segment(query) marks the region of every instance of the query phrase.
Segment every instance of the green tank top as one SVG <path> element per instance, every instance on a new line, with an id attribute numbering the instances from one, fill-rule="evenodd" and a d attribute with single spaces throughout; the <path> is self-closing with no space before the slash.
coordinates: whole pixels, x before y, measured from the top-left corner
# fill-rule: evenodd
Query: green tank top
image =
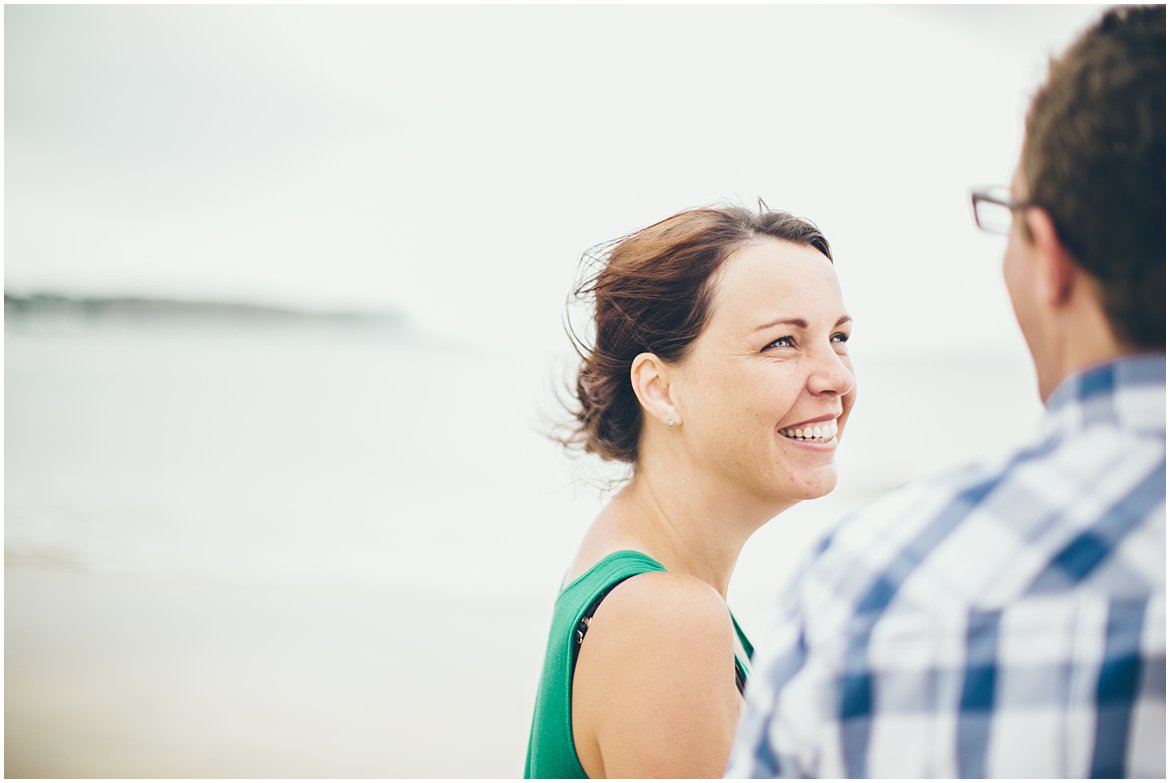
<path id="1" fill-rule="evenodd" d="M 627 550 L 609 554 L 564 588 L 556 600 L 534 712 L 524 774 L 524 778 L 587 778 L 575 750 L 571 723 L 572 680 L 578 649 L 578 629 L 583 619 L 610 590 L 622 581 L 638 574 L 666 570 L 660 563 L 641 553 Z M 746 682 L 748 668 L 737 654 L 733 659 L 738 683 Z M 732 615 L 734 628 L 749 658 L 753 653 L 753 647 Z"/>

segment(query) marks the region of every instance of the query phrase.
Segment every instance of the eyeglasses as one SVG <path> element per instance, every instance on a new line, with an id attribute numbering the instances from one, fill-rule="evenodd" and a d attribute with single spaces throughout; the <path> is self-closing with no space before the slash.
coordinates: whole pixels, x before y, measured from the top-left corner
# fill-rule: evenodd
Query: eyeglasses
<path id="1" fill-rule="evenodd" d="M 981 229 L 992 233 L 1009 234 L 1012 223 L 1012 214 L 1016 210 L 1032 206 L 1028 203 L 1018 201 L 1012 198 L 1008 188 L 1001 186 L 993 186 L 972 190 L 971 195 L 972 208 L 976 225 Z"/>

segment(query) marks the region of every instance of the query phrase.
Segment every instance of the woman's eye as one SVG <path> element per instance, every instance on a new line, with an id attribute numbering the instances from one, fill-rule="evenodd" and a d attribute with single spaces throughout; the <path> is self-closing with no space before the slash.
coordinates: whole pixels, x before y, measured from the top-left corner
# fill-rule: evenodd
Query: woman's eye
<path id="1" fill-rule="evenodd" d="M 831 338 L 831 342 L 838 343 L 845 343 L 849 341 L 850 335 L 843 333 L 834 333 Z"/>
<path id="2" fill-rule="evenodd" d="M 777 339 L 765 346 L 765 350 L 777 347 L 795 347 L 795 340 L 790 336 L 786 336 Z"/>

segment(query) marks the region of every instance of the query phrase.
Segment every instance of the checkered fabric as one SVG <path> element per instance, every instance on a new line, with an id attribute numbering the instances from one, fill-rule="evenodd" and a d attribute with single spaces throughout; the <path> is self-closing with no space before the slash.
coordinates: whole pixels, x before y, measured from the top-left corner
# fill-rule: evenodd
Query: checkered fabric
<path id="1" fill-rule="evenodd" d="M 1090 369 L 1064 382 L 1049 399 L 1046 415 L 1032 440 L 1005 458 L 899 489 L 851 516 L 823 541 L 782 598 L 780 618 L 757 656 L 727 777 L 1165 777 L 1165 453 L 1165 356 L 1134 356 Z M 993 406 L 984 415 L 994 425 Z"/>

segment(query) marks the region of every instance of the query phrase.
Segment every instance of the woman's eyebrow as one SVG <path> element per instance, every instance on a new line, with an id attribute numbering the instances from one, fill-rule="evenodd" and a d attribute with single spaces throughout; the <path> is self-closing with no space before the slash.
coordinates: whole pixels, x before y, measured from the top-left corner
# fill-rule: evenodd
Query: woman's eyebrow
<path id="1" fill-rule="evenodd" d="M 808 325 L 805 320 L 798 318 L 781 318 L 758 327 L 753 331 L 761 331 L 778 325 L 785 324 L 801 329 L 807 329 Z"/>
<path id="2" fill-rule="evenodd" d="M 789 325 L 799 329 L 808 329 L 808 323 L 804 319 L 798 318 L 781 318 L 759 326 L 753 331 L 760 331 L 771 328 L 778 325 Z M 846 323 L 852 322 L 852 317 L 848 315 L 842 315 L 834 325 L 834 329 Z"/>

